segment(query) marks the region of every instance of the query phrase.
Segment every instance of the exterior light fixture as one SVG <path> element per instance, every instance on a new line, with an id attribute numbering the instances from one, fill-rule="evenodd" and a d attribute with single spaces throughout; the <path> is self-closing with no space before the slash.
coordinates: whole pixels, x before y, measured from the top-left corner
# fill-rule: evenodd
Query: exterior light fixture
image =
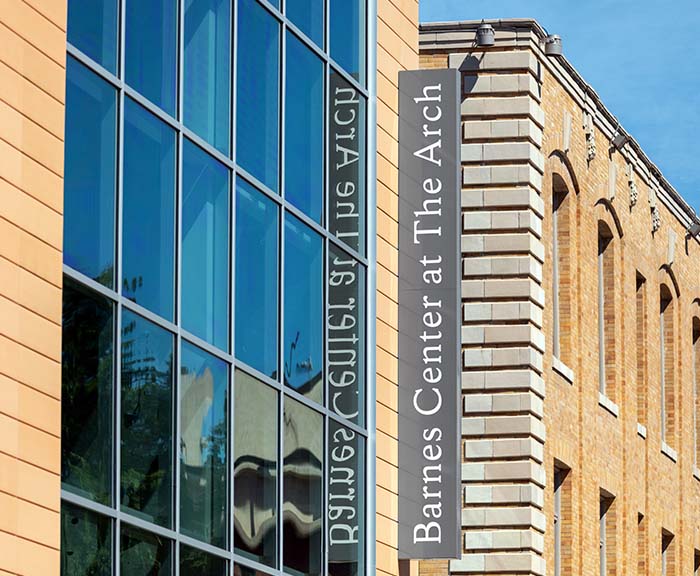
<path id="1" fill-rule="evenodd" d="M 624 147 L 631 139 L 627 134 L 622 133 L 618 131 L 616 132 L 611 141 L 611 146 L 620 152 Z"/>
<path id="2" fill-rule="evenodd" d="M 563 56 L 563 47 L 562 40 L 560 36 L 556 34 L 550 34 L 544 38 L 544 47 L 545 55 L 550 56 Z"/>
<path id="3" fill-rule="evenodd" d="M 689 237 L 697 237 L 700 233 L 700 222 L 693 222 L 695 223 L 691 224 L 687 231 Z"/>
<path id="4" fill-rule="evenodd" d="M 477 46 L 482 47 L 489 47 L 495 45 L 495 31 L 492 25 L 483 23 L 477 28 L 476 38 L 476 42 Z"/>

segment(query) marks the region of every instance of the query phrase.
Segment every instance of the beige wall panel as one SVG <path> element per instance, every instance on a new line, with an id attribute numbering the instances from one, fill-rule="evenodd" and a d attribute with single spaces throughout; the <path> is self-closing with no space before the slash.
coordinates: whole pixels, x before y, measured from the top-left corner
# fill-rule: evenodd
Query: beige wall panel
<path id="1" fill-rule="evenodd" d="M 34 122 L 43 127 L 57 137 L 62 139 L 64 130 L 63 104 L 55 99 L 0 60 L 0 99 L 23 114 Z"/>
<path id="2" fill-rule="evenodd" d="M 380 14 L 378 20 L 378 35 L 382 37 L 382 46 L 401 67 L 405 69 L 410 69 L 417 58 L 417 53 L 402 37 L 398 35 L 394 27 L 399 23 L 393 22 Z M 413 29 L 416 38 L 417 40 L 417 30 Z"/>
<path id="3" fill-rule="evenodd" d="M 0 217 L 0 255 L 36 275 L 59 287 L 62 282 L 62 253 L 38 239 L 28 234 L 13 224 Z"/>
<path id="4" fill-rule="evenodd" d="M 0 412 L 17 420 L 54 436 L 60 437 L 61 429 L 61 420 L 60 401 L 35 390 L 4 376 L 0 375 L 0 388 L 3 392 L 0 396 Z"/>
<path id="5" fill-rule="evenodd" d="M 386 22 L 393 30 L 397 31 L 403 38 L 410 50 L 416 52 L 418 33 L 418 3 L 414 0 L 407 2 L 400 0 L 377 0 L 377 8 L 379 18 Z"/>
<path id="6" fill-rule="evenodd" d="M 398 386 L 380 374 L 377 374 L 377 402 L 386 406 L 394 411 L 398 411 Z"/>
<path id="7" fill-rule="evenodd" d="M 0 178 L 0 196 L 3 200 L 0 204 L 0 217 L 10 222 L 58 250 L 62 250 L 63 238 L 62 215 L 6 181 Z"/>
<path id="8" fill-rule="evenodd" d="M 0 284 L 0 295 L 34 312 L 58 326 L 61 322 L 61 305 L 60 298 L 61 290 L 0 256 L 0 278 L 7 279 Z"/>
<path id="9" fill-rule="evenodd" d="M 60 383 L 62 252 L 63 166 L 66 0 L 5 0 L 0 11 L 0 198 L 0 407 L 0 571 L 25 576 L 59 576 L 60 491 Z"/>
<path id="10" fill-rule="evenodd" d="M 377 345 L 393 355 L 397 355 L 398 351 L 397 340 L 397 329 L 378 319 L 376 324 L 377 326 Z"/>
<path id="11" fill-rule="evenodd" d="M 398 277 L 383 266 L 378 265 L 376 270 L 377 276 L 377 289 L 383 293 L 386 296 L 395 302 L 398 302 Z"/>
<path id="12" fill-rule="evenodd" d="M 60 399 L 61 389 L 61 368 L 60 364 L 0 335 L 0 373 L 25 384 L 55 398 Z"/>
<path id="13" fill-rule="evenodd" d="M 39 163 L 27 156 L 4 140 L 0 140 L 0 178 L 6 180 L 12 184 L 56 211 L 62 213 L 63 183 L 62 178 Z"/>
<path id="14" fill-rule="evenodd" d="M 377 181 L 377 196 L 378 208 L 391 217 L 394 221 L 398 222 L 398 195 L 380 181 Z"/>
<path id="15" fill-rule="evenodd" d="M 390 135 L 383 127 L 378 126 L 377 131 L 377 146 L 381 147 L 383 156 L 394 166 L 398 169 L 398 142 L 395 136 Z"/>
<path id="16" fill-rule="evenodd" d="M 34 160 L 58 175 L 63 176 L 63 141 L 54 136 L 38 125 L 28 119 L 9 105 L 0 101 L 0 125 L 4 126 L 1 134 L 2 139 Z"/>
<path id="17" fill-rule="evenodd" d="M 58 101 L 63 103 L 65 99 L 65 69 L 37 49 L 0 21 L 0 59 L 12 68 L 31 81 Z"/>
<path id="18" fill-rule="evenodd" d="M 66 51 L 66 36 L 64 31 L 23 0 L 3 0 L 3 23 L 33 46 L 60 65 L 65 67 Z M 45 0 L 46 4 L 53 0 Z"/>

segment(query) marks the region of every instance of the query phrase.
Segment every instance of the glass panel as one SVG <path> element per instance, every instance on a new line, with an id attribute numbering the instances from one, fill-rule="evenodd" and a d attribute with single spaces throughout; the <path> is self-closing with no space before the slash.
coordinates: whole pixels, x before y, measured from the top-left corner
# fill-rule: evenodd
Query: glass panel
<path id="1" fill-rule="evenodd" d="M 359 425 L 364 425 L 365 379 L 365 273 L 362 265 L 342 251 L 331 246 L 328 261 L 328 290 L 329 306 L 327 320 L 328 338 L 327 347 L 328 363 L 329 407 L 337 414 Z"/>
<path id="2" fill-rule="evenodd" d="M 224 154 L 229 154 L 230 100 L 231 41 L 230 37 L 231 23 L 231 0 L 185 0 L 184 59 L 184 123 L 200 136 Z"/>
<path id="3" fill-rule="evenodd" d="M 177 61 L 177 0 L 126 0 L 126 8 L 125 31 L 126 35 L 125 52 L 125 77 L 127 84 L 174 117 L 176 111 Z"/>
<path id="4" fill-rule="evenodd" d="M 321 238 L 298 220 L 290 215 L 285 216 L 285 260 L 284 283 L 285 296 L 284 341 L 284 382 L 293 389 L 319 403 L 323 401 L 323 254 Z"/>
<path id="5" fill-rule="evenodd" d="M 121 398 L 121 487 L 122 507 L 145 519 L 164 526 L 172 525 L 172 468 L 173 420 L 172 397 L 173 375 L 173 335 L 129 311 L 124 311 L 122 319 Z"/>
<path id="6" fill-rule="evenodd" d="M 323 47 L 324 29 L 324 0 L 286 0 L 285 5 L 286 14 L 292 22 L 318 46 Z"/>
<path id="7" fill-rule="evenodd" d="M 333 421 L 329 420 L 329 441 L 327 461 L 329 466 L 328 549 L 329 553 L 328 576 L 364 576 L 365 554 L 365 506 L 364 439 L 353 431 Z"/>
<path id="8" fill-rule="evenodd" d="M 60 572 L 62 576 L 111 576 L 112 572 L 111 562 L 112 554 L 112 523 L 109 519 L 65 502 L 61 502 L 61 565 Z"/>
<path id="9" fill-rule="evenodd" d="M 82 52 L 100 64 L 109 71 L 116 75 L 117 61 L 117 23 L 118 19 L 117 6 L 117 0 L 69 0 L 68 5 L 68 41 Z"/>
<path id="10" fill-rule="evenodd" d="M 287 33 L 286 76 L 285 153 L 285 197 L 293 204 L 317 222 L 321 222 L 323 206 L 323 188 L 324 171 L 323 148 L 324 136 L 323 131 L 323 86 L 323 63 L 292 34 Z"/>
<path id="11" fill-rule="evenodd" d="M 229 170 L 198 147 L 185 139 L 183 152 L 182 227 L 182 324 L 185 329 L 221 349 L 228 350 L 228 293 L 229 213 Z"/>
<path id="12" fill-rule="evenodd" d="M 111 503 L 113 424 L 113 345 L 114 333 L 113 306 L 108 300 L 90 292 L 65 278 L 63 297 L 62 397 L 61 405 L 62 419 L 62 487 L 107 506 Z"/>
<path id="13" fill-rule="evenodd" d="M 215 556 L 187 546 L 180 545 L 180 565 L 179 576 L 225 576 L 227 565 L 225 559 Z"/>
<path id="14" fill-rule="evenodd" d="M 278 209 L 276 204 L 244 181 L 239 179 L 237 183 L 236 216 L 236 356 L 244 362 L 267 375 L 277 379 L 278 372 L 278 294 L 279 282 L 278 259 Z"/>
<path id="15" fill-rule="evenodd" d="M 116 142 L 116 90 L 72 58 L 68 56 L 67 63 L 65 155 L 64 263 L 91 278 L 111 288 L 114 282 L 115 230 Z"/>
<path id="16" fill-rule="evenodd" d="M 236 154 L 238 164 L 272 190 L 278 191 L 279 161 L 279 61 L 280 27 L 276 20 L 255 0 L 239 0 L 238 9 L 237 111 Z"/>
<path id="17" fill-rule="evenodd" d="M 179 444 L 180 458 L 180 529 L 182 533 L 222 548 L 226 547 L 227 500 L 228 408 L 228 364 L 183 341 L 181 361 L 180 402 L 181 435 Z"/>
<path id="18" fill-rule="evenodd" d="M 364 84 L 365 78 L 365 0 L 329 0 L 330 22 L 330 52 L 331 58 L 360 83 Z"/>
<path id="19" fill-rule="evenodd" d="M 122 524 L 120 544 L 120 565 L 121 573 L 125 576 L 170 576 L 172 572 L 171 556 L 172 552 L 171 541 L 163 537 L 153 534 Z"/>
<path id="20" fill-rule="evenodd" d="M 124 296 L 169 319 L 173 318 L 173 305 L 175 190 L 176 137 L 174 131 L 127 97 L 125 113 L 123 207 L 123 272 L 122 289 Z"/>
<path id="21" fill-rule="evenodd" d="M 321 574 L 322 535 L 323 455 L 323 419 L 321 415 L 288 397 L 284 400 L 284 501 L 283 505 L 284 517 L 284 568 L 294 574 L 315 575 Z"/>
<path id="22" fill-rule="evenodd" d="M 366 157 L 366 140 L 365 119 L 366 101 L 363 96 L 337 73 L 332 72 L 330 78 L 329 119 L 330 124 L 329 145 L 329 231 L 352 248 L 361 254 L 365 253 Z"/>
<path id="23" fill-rule="evenodd" d="M 276 391 L 241 371 L 236 371 L 235 389 L 234 444 L 235 449 L 234 512 L 234 541 L 235 551 L 258 562 L 272 566 L 276 564 L 277 481 L 278 425 L 278 400 Z"/>

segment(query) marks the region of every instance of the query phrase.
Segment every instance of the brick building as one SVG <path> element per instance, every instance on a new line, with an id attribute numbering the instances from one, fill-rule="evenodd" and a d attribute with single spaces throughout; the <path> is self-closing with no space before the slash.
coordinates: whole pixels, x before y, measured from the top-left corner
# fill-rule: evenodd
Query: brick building
<path id="1" fill-rule="evenodd" d="M 420 574 L 690 574 L 697 573 L 700 550 L 700 483 L 697 418 L 700 351 L 700 245 L 696 237 L 698 217 L 565 58 L 549 55 L 547 33 L 533 20 L 498 20 L 490 23 L 496 31 L 494 46 L 477 47 L 477 22 L 422 24 L 420 31 L 420 67 L 459 67 L 463 82 L 462 120 L 463 392 L 463 556 L 453 562 L 422 562 Z"/>

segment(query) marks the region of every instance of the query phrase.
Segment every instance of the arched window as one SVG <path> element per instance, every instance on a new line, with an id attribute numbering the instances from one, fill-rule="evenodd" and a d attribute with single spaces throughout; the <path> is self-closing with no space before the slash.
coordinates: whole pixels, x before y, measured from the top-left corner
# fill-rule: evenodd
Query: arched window
<path id="1" fill-rule="evenodd" d="M 571 309 L 571 238 L 570 203 L 571 195 L 562 177 L 555 173 L 553 177 L 552 204 L 552 298 L 553 320 L 553 355 L 566 364 L 570 365 Z"/>
<path id="2" fill-rule="evenodd" d="M 659 324 L 660 340 L 660 362 L 661 404 L 661 420 L 662 440 L 673 448 L 676 430 L 675 399 L 675 350 L 674 327 L 674 300 L 671 290 L 663 283 L 660 289 L 660 320 Z"/>
<path id="3" fill-rule="evenodd" d="M 615 379 L 616 371 L 615 330 L 615 263 L 613 235 L 608 225 L 604 221 L 599 221 L 598 228 L 598 320 L 599 342 L 599 391 L 616 403 L 616 384 Z"/>

